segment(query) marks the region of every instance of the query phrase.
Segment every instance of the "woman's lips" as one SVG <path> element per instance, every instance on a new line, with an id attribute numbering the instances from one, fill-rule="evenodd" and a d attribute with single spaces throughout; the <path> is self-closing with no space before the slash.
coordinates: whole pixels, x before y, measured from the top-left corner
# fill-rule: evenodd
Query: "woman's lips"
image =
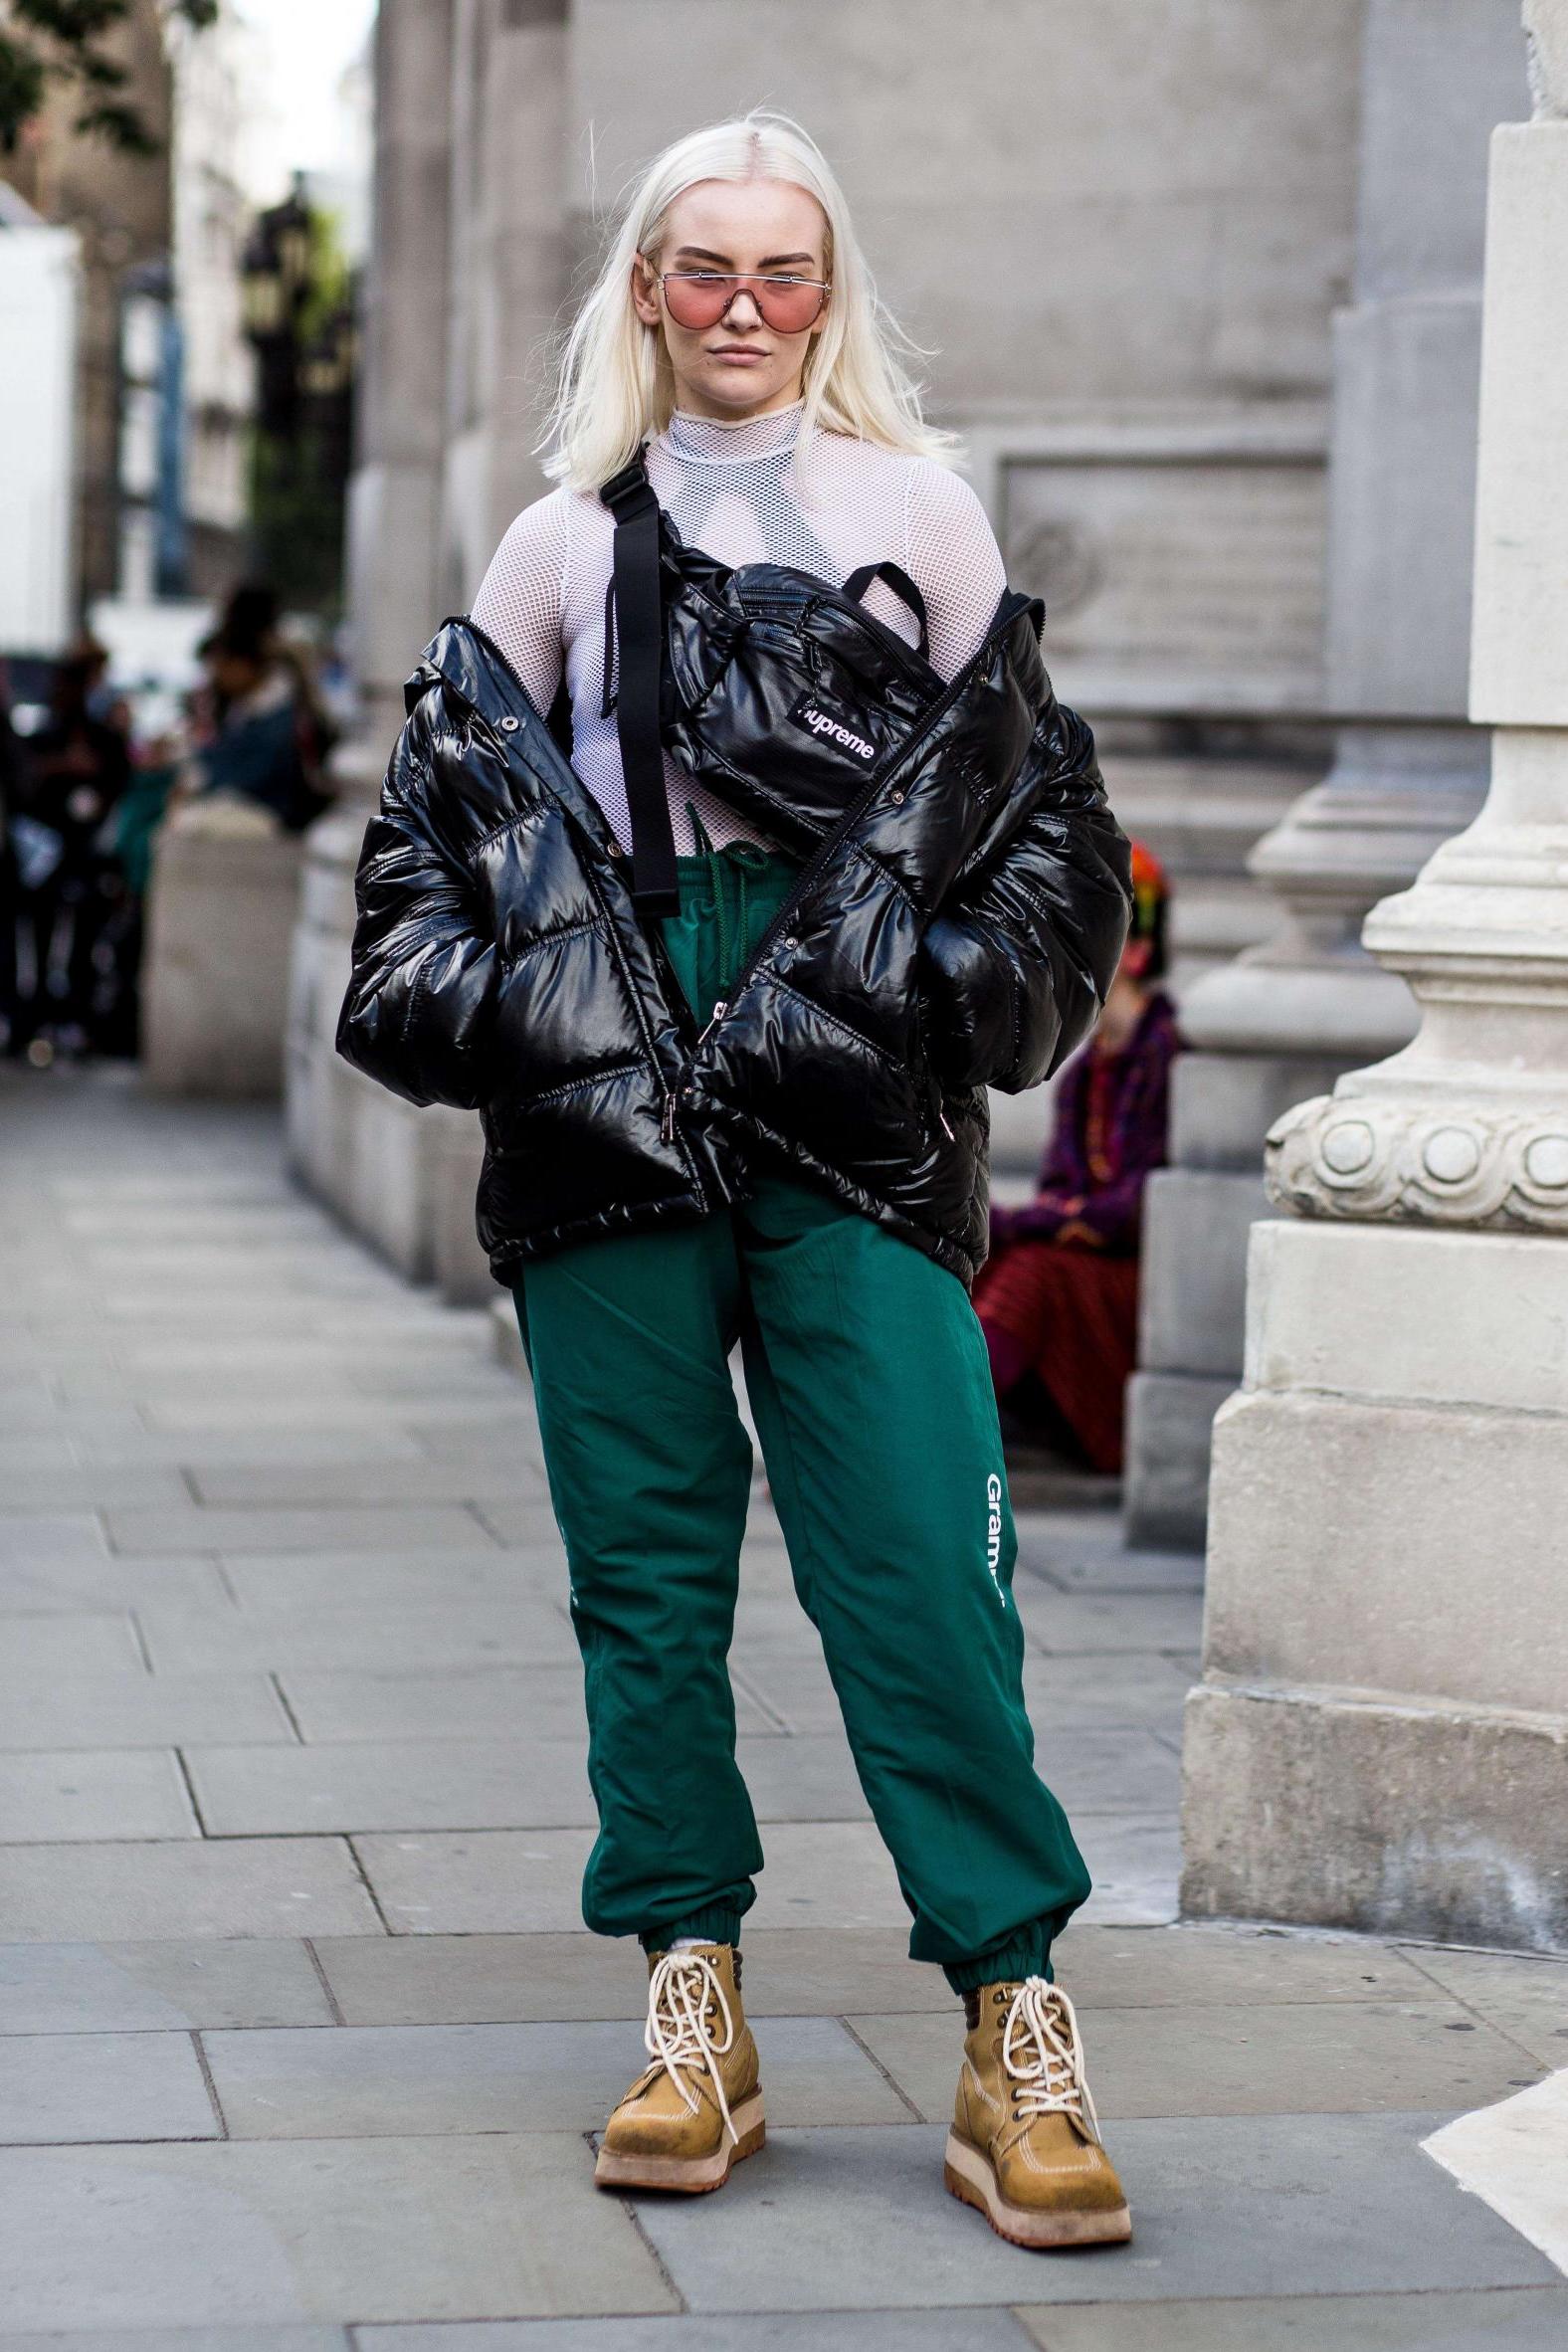
<path id="1" fill-rule="evenodd" d="M 710 354 L 716 359 L 735 364 L 761 364 L 769 354 L 750 347 L 722 347 Z"/>

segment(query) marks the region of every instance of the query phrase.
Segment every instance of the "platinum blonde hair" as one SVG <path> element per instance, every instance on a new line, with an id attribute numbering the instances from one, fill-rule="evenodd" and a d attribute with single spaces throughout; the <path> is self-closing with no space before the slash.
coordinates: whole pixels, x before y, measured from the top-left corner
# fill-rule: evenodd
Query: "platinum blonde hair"
<path id="1" fill-rule="evenodd" d="M 917 351 L 878 296 L 873 277 L 854 233 L 844 192 L 815 140 L 790 117 L 762 108 L 742 117 L 695 131 L 670 145 L 649 165 L 618 218 L 599 274 L 563 341 L 550 417 L 539 447 L 548 476 L 574 490 L 595 490 L 628 464 L 645 438 L 664 429 L 675 406 L 675 382 L 662 327 L 644 325 L 632 303 L 632 274 L 639 251 L 656 263 L 675 199 L 697 182 L 775 179 L 802 187 L 819 202 L 827 222 L 825 268 L 833 289 L 822 329 L 810 339 L 803 377 L 803 433 L 815 425 L 900 451 L 952 464 L 956 438 L 924 421 L 918 386 L 901 361 Z"/>

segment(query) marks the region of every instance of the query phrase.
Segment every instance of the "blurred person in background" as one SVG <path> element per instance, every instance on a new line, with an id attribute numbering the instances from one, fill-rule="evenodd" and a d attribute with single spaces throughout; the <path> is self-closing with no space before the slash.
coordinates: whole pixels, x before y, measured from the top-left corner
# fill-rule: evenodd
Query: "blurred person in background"
<path id="1" fill-rule="evenodd" d="M 986 1340 L 997 1397 L 1013 1406 L 1012 1425 L 1100 1473 L 1118 1473 L 1122 1466 L 1124 1390 L 1135 1364 L 1142 1199 L 1148 1175 L 1167 1159 L 1170 1069 L 1181 1044 L 1173 1004 L 1159 985 L 1166 969 L 1168 886 L 1160 864 L 1142 844 L 1133 845 L 1134 922 L 1099 1025 L 1064 1075 L 1056 1099 L 1054 1125 L 1032 1202 L 991 1211 L 992 1254 L 977 1280 L 973 1298 Z"/>
<path id="2" fill-rule="evenodd" d="M 265 584 L 250 583 L 234 590 L 215 631 L 199 648 L 208 672 L 208 686 L 198 698 L 195 742 L 178 784 L 181 799 L 209 795 L 243 802 L 267 812 L 284 832 L 300 832 L 332 802 L 324 771 L 336 729 L 315 686 L 307 657 L 281 635 L 276 595 Z"/>
<path id="3" fill-rule="evenodd" d="M 1110 985 L 1127 927 L 1127 847 L 1106 806 L 1087 726 L 1056 702 L 1039 657 L 1040 606 L 1010 591 L 991 525 L 898 361 L 835 177 L 800 127 L 761 113 L 682 140 L 656 161 L 628 206 L 566 347 L 550 469 L 561 486 L 512 521 L 475 600 L 425 651 L 363 853 L 340 1051 L 403 1095 L 483 1111 L 482 1237 L 516 1302 L 583 1657 L 599 1834 L 583 1882 L 587 1924 L 646 1948 L 648 2063 L 608 2119 L 595 2166 L 602 2187 L 714 2190 L 765 2138 L 757 2048 L 742 2011 L 739 1937 L 763 1855 L 740 1771 L 727 1666 L 752 1462 L 727 1363 L 736 1339 L 799 1595 L 820 1633 L 862 1782 L 913 1916 L 911 1956 L 942 1966 L 967 2020 L 944 2182 L 1016 2244 L 1040 2248 L 1125 2241 L 1128 2207 L 1096 2125 L 1073 2004 L 1051 1977 L 1051 1942 L 1090 1889 L 1065 1811 L 1034 1769 L 997 1404 L 967 1287 L 986 1243 L 986 1084 L 1035 1084 L 1087 1033 Z"/>
<path id="4" fill-rule="evenodd" d="M 123 712 L 102 690 L 108 661 L 103 648 L 86 637 L 73 646 L 56 670 L 48 721 L 27 742 L 21 759 L 10 828 L 17 903 L 9 1051 L 43 1064 L 60 1054 L 77 1057 L 96 1049 L 114 984 L 113 959 L 104 936 L 121 892 L 114 842 L 115 814 L 130 773 L 129 750 Z"/>

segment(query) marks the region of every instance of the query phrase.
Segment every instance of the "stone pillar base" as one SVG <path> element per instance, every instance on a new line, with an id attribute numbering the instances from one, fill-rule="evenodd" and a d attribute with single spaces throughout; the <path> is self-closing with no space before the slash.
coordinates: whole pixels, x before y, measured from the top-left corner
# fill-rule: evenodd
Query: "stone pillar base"
<path id="1" fill-rule="evenodd" d="M 148 1086 L 160 1094 L 226 1098 L 275 1098 L 283 1089 L 291 941 L 299 889 L 300 838 L 271 831 L 261 813 L 197 803 L 175 814 L 162 829 L 155 852 L 143 983 L 143 1072 Z"/>
<path id="2" fill-rule="evenodd" d="M 1568 1948 L 1568 1718 L 1347 1689 L 1210 1683 L 1192 1691 L 1186 1707 L 1183 1913 L 1194 1917 L 1245 1917 L 1545 1952 Z"/>
<path id="3" fill-rule="evenodd" d="M 475 1232 L 474 1201 L 484 1152 L 478 1114 L 441 1107 L 418 1109 L 365 1077 L 335 1054 L 335 1026 L 347 980 L 354 909 L 353 878 L 367 811 L 356 805 L 322 818 L 308 835 L 299 920 L 294 941 L 286 1131 L 291 1165 L 305 1186 L 412 1281 L 435 1281 L 451 1303 L 484 1303 L 495 1289 Z"/>
<path id="4" fill-rule="evenodd" d="M 1184 1752 L 1185 1904 L 1193 1911 L 1546 1949 L 1568 1949 L 1568 1618 L 1563 1605 L 1564 1528 L 1568 1526 L 1567 1245 L 1527 1236 L 1278 1219 L 1252 1229 L 1246 1387 L 1223 1406 L 1215 1427 L 1202 1687 L 1188 1698 Z"/>

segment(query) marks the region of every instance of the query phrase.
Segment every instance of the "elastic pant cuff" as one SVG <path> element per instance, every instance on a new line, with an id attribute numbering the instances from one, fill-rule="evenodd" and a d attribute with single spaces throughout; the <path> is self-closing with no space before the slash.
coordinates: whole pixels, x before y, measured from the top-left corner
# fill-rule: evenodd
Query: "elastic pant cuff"
<path id="1" fill-rule="evenodd" d="M 955 1994 L 964 1995 L 986 1984 L 1020 1981 L 1029 1976 L 1051 1977 L 1049 1933 L 1041 1926 L 1023 1932 L 1005 1944 L 970 1961 L 943 1965 L 945 1977 Z"/>
<path id="2" fill-rule="evenodd" d="M 677 1940 L 683 1938 L 734 1946 L 739 1944 L 741 1912 L 737 1909 L 720 1905 L 711 1905 L 640 1933 L 640 1942 L 646 1952 L 664 1952 Z"/>

